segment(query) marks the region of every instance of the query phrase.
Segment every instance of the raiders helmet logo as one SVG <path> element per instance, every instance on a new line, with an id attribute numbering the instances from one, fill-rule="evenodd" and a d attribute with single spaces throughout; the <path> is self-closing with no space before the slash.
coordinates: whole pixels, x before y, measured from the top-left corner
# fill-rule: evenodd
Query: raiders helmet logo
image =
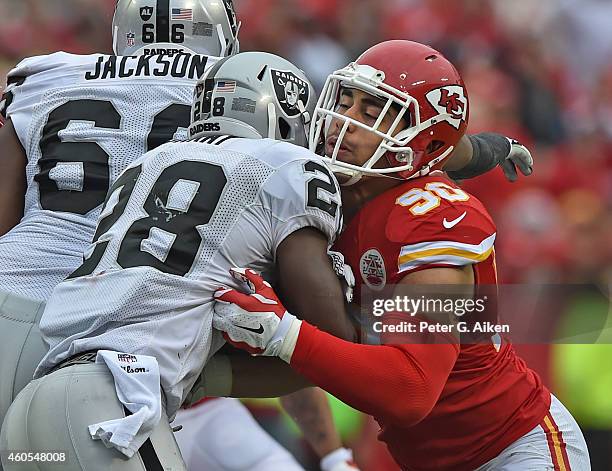
<path id="1" fill-rule="evenodd" d="M 429 102 L 436 111 L 441 114 L 447 114 L 451 116 L 444 119 L 456 129 L 460 128 L 462 121 L 465 122 L 468 110 L 467 100 L 465 96 L 465 92 L 463 87 L 458 85 L 448 85 L 431 91 L 427 93 L 426 97 Z"/>
<path id="2" fill-rule="evenodd" d="M 141 18 L 143 21 L 147 21 L 152 17 L 153 13 L 153 7 L 146 6 L 141 8 L 140 9 L 140 14 Z"/>
<path id="3" fill-rule="evenodd" d="M 304 111 L 310 95 L 310 91 L 308 83 L 298 77 L 292 71 L 282 71 L 271 69 L 272 79 L 277 100 L 285 114 L 290 117 L 297 116 Z"/>

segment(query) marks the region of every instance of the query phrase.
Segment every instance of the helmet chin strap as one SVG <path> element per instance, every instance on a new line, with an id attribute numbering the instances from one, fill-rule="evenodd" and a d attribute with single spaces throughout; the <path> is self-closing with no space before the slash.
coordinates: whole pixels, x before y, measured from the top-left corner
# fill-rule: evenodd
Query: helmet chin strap
<path id="1" fill-rule="evenodd" d="M 268 115 L 268 135 L 267 137 L 271 139 L 275 139 L 276 135 L 276 124 L 277 120 L 276 115 L 276 108 L 274 104 L 270 102 L 267 107 Z"/>
<path id="2" fill-rule="evenodd" d="M 367 174 L 363 172 L 358 171 L 354 171 L 346 168 L 334 166 L 333 164 L 329 164 L 334 174 L 339 174 L 349 178 L 346 182 L 340 183 L 340 186 L 345 187 L 351 186 L 360 181 L 364 175 L 367 175 L 375 177 L 380 177 L 402 181 L 405 179 L 389 174 Z"/>
<path id="3" fill-rule="evenodd" d="M 113 30 L 113 51 L 116 55 L 117 54 L 118 28 L 116 25 Z"/>
<path id="4" fill-rule="evenodd" d="M 368 175 L 376 177 L 382 177 L 396 180 L 405 181 L 406 179 L 388 174 L 369 174 L 366 172 L 362 172 L 345 168 L 331 164 L 332 170 L 335 174 L 340 174 L 350 178 L 345 182 L 339 184 L 344 187 L 353 185 L 361 180 L 364 175 Z M 454 146 L 451 146 L 442 154 L 433 160 L 427 165 L 407 179 L 410 179 L 424 176 L 430 173 L 432 168 L 451 154 L 454 150 Z"/>
<path id="5" fill-rule="evenodd" d="M 342 171 L 344 172 L 337 172 L 343 174 L 341 175 L 349 176 L 349 178 L 346 182 L 342 183 L 340 183 L 341 186 L 346 187 L 351 186 L 360 181 L 364 173 L 359 172 Z M 349 175 L 349 172 L 352 174 L 353 175 Z"/>

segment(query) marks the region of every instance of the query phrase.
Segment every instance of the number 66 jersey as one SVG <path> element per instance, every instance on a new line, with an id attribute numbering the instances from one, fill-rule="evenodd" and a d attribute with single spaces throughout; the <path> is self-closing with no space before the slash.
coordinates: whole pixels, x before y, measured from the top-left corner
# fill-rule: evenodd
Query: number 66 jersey
<path id="1" fill-rule="evenodd" d="M 41 376 L 57 363 L 79 352 L 100 349 L 154 356 L 158 362 L 169 416 L 175 412 L 207 360 L 224 343 L 220 333 L 212 328 L 214 291 L 221 286 L 240 288 L 228 272 L 231 266 L 248 267 L 261 272 L 271 272 L 274 267 L 276 250 L 286 237 L 303 227 L 313 227 L 321 231 L 332 244 L 341 226 L 341 207 L 339 187 L 332 174 L 316 155 L 301 147 L 268 139 L 245 139 L 221 136 L 166 144 L 136 160 L 119 178 L 110 190 L 99 220 L 93 243 L 87 252 L 85 262 L 53 291 L 41 320 L 40 329 L 51 348 L 34 375 Z"/>
<path id="2" fill-rule="evenodd" d="M 80 264 L 82 254 L 91 240 L 102 204 L 111 185 L 128 165 L 146 152 L 176 137 L 186 136 L 195 84 L 208 67 L 217 62 L 218 58 L 192 54 L 127 56 L 91 55 L 77 55 L 60 53 L 26 59 L 9 73 L 6 88 L 0 102 L 0 112 L 12 122 L 27 157 L 24 217 L 18 225 L 0 239 L 0 288 L 30 299 L 45 300 L 53 288 Z"/>

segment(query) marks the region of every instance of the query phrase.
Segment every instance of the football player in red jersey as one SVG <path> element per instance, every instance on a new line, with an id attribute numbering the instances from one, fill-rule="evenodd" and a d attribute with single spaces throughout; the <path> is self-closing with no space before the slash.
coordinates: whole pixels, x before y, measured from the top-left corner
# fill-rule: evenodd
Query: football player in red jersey
<path id="1" fill-rule="evenodd" d="M 382 334 L 382 345 L 361 345 L 340 340 L 289 314 L 269 286 L 250 270 L 235 273 L 249 281 L 252 295 L 225 289 L 218 292 L 216 327 L 225 331 L 227 340 L 251 351 L 281 357 L 299 373 L 347 403 L 375 417 L 381 425 L 381 438 L 403 470 L 425 471 L 560 470 L 590 470 L 587 447 L 579 427 L 571 415 L 515 353 L 511 343 L 497 335 L 482 343 L 425 331 L 418 336 Z M 362 276 L 357 276 L 357 300 L 364 285 L 375 290 L 394 284 L 397 292 L 410 285 L 448 285 L 469 286 L 472 295 L 479 286 L 496 285 L 494 244 L 497 228 L 483 205 L 439 171 L 464 134 L 468 119 L 468 95 L 459 73 L 438 51 L 411 41 L 387 41 L 367 50 L 356 62 L 330 76 L 319 100 L 311 130 L 311 148 L 323 148 L 327 160 L 343 184 L 343 198 L 347 226 L 336 247 Z M 471 142 L 475 149 L 485 143 L 477 136 Z"/>

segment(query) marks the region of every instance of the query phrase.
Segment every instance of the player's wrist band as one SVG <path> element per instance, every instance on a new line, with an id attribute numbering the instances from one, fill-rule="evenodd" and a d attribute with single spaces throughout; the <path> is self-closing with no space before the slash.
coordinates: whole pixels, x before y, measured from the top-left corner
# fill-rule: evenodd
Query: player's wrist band
<path id="1" fill-rule="evenodd" d="M 320 466 L 323 471 L 327 471 L 332 469 L 339 463 L 353 461 L 353 455 L 352 450 L 343 447 L 336 450 L 328 454 L 321 459 Z"/>
<path id="2" fill-rule="evenodd" d="M 511 144 L 507 137 L 497 133 L 480 133 L 467 136 L 472 144 L 473 152 L 471 161 L 462 169 L 454 171 L 449 171 L 448 174 L 452 179 L 459 180 L 471 178 L 486 173 L 505 160 L 511 149 Z"/>
<path id="3" fill-rule="evenodd" d="M 277 330 L 270 342 L 270 345 L 272 345 L 280 340 L 280 348 L 276 355 L 287 363 L 290 363 L 298 338 L 302 321 L 298 319 L 288 312 L 285 312 Z"/>

